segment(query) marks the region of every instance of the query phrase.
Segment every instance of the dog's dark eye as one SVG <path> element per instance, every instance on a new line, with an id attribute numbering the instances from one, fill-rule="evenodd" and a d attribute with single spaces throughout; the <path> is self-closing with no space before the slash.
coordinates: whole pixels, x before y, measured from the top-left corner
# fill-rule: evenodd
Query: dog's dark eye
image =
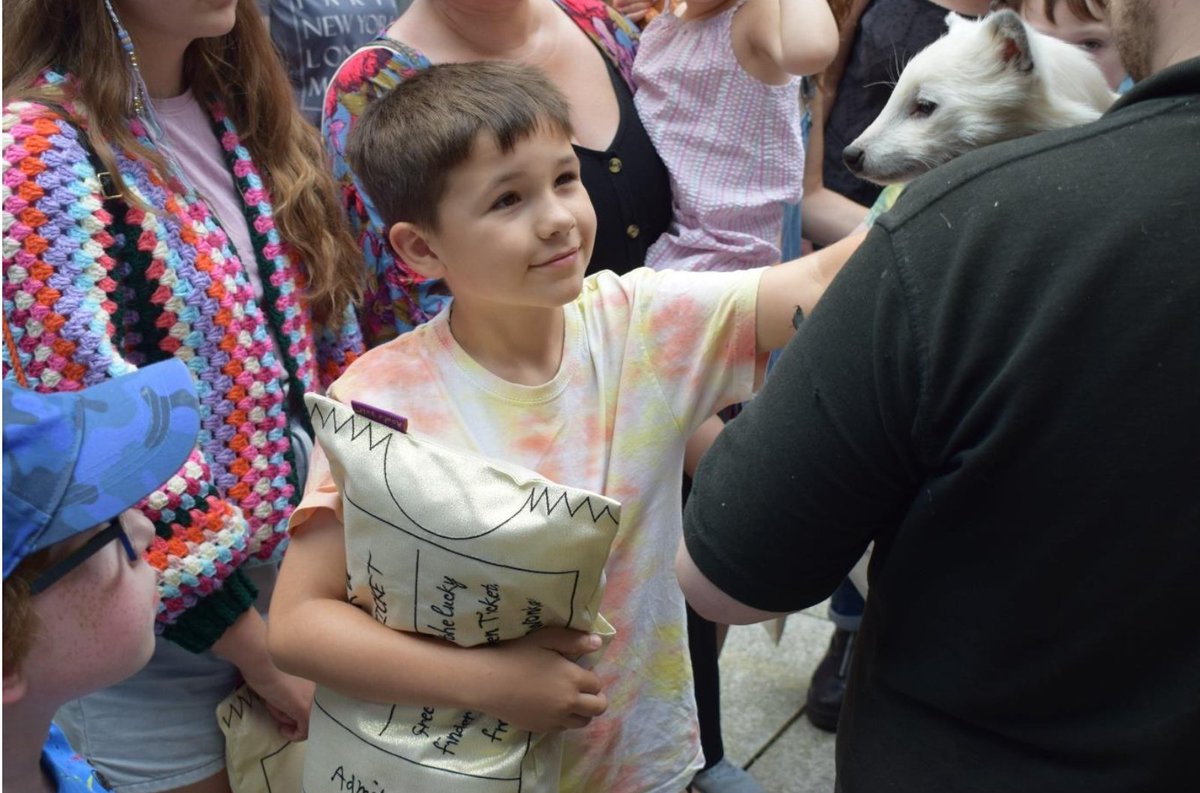
<path id="1" fill-rule="evenodd" d="M 914 117 L 918 117 L 923 118 L 931 116 L 937 107 L 937 104 L 928 100 L 919 99 L 914 101 L 910 115 Z"/>

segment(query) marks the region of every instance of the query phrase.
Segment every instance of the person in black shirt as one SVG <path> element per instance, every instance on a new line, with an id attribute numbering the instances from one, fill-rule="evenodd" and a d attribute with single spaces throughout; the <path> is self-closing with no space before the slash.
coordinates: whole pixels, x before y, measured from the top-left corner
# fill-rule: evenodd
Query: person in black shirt
<path id="1" fill-rule="evenodd" d="M 724 432 L 699 467 L 676 568 L 688 601 L 708 618 L 744 623 L 803 608 L 825 598 L 873 540 L 870 591 L 838 733 L 837 766 L 841 791 L 1015 791 L 1174 793 L 1195 788 L 1200 772 L 1200 591 L 1200 230 L 1193 207 L 1200 184 L 1200 4 L 1161 0 L 1109 0 L 1122 60 L 1139 83 L 1097 123 L 1005 143 L 971 153 L 915 181 L 873 231 L 796 334 L 762 392 Z"/>

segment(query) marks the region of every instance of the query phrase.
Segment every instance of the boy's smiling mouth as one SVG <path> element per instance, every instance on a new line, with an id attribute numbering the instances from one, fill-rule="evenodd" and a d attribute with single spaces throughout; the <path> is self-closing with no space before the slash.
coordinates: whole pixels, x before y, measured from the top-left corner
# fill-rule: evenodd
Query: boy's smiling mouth
<path id="1" fill-rule="evenodd" d="M 545 261 L 532 265 L 532 269 L 560 266 L 565 266 L 574 263 L 575 258 L 579 255 L 580 248 L 576 246 Z"/>

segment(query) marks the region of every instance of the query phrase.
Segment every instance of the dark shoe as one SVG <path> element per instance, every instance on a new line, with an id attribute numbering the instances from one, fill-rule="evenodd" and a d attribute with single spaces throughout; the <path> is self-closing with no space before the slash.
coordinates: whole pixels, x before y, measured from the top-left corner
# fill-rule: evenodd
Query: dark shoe
<path id="1" fill-rule="evenodd" d="M 711 767 L 697 774 L 691 784 L 691 790 L 701 793 L 765 793 L 765 789 L 745 770 L 723 758 Z"/>
<path id="2" fill-rule="evenodd" d="M 856 633 L 838 628 L 833 635 L 826 653 L 813 673 L 806 697 L 806 715 L 812 725 L 827 732 L 835 732 L 845 694 L 847 679 Z"/>

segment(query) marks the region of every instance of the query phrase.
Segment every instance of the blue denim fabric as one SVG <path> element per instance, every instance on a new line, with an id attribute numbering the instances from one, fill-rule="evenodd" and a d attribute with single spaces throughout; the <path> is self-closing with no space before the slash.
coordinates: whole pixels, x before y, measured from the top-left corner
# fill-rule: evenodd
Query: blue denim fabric
<path id="1" fill-rule="evenodd" d="M 850 631 L 857 631 L 860 625 L 865 603 L 861 595 L 848 578 L 843 580 L 831 597 L 829 608 L 829 617 L 837 628 Z"/>

